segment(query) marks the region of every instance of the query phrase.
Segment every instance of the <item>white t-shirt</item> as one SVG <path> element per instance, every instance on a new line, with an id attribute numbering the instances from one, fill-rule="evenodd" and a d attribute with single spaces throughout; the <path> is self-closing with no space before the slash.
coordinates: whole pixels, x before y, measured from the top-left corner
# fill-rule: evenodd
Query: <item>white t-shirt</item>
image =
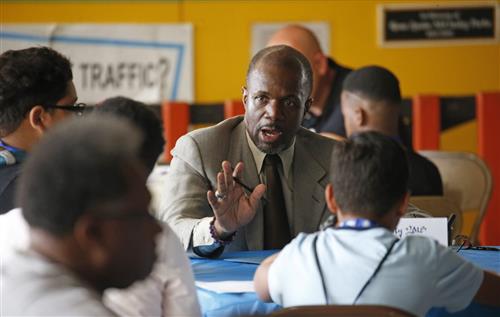
<path id="1" fill-rule="evenodd" d="M 330 304 L 352 304 L 359 291 L 370 277 L 392 242 L 396 239 L 392 232 L 383 228 L 374 228 L 365 230 L 339 229 L 328 228 L 324 231 L 312 234 L 301 234 L 283 249 L 269 269 L 268 279 L 270 295 L 273 301 L 285 307 L 301 305 L 325 305 L 325 297 L 313 249 L 314 238 L 317 234 L 317 252 L 327 289 Z M 423 317 L 431 307 L 444 307 L 451 312 L 462 310 L 469 305 L 483 281 L 483 271 L 459 256 L 453 251 L 443 247 L 433 240 L 419 236 L 410 236 L 397 242 L 378 273 L 358 300 L 357 304 L 375 304 L 396 307 Z"/>
<path id="2" fill-rule="evenodd" d="M 6 263 L 13 255 L 15 250 L 26 250 L 29 244 L 29 240 L 28 227 L 24 219 L 20 208 L 16 208 L 4 214 L 0 215 L 0 263 Z"/>
<path id="3" fill-rule="evenodd" d="M 98 293 L 59 264 L 52 262 L 32 251 L 15 251 L 11 256 L 7 263 L 1 267 L 3 307 L 1 313 L 6 316 L 100 316 L 116 316 L 104 306 Z"/>
<path id="4" fill-rule="evenodd" d="M 195 317 L 202 316 L 196 293 L 193 275 L 188 258 L 178 238 L 168 225 L 164 224 L 163 231 L 159 236 L 157 249 L 158 253 L 158 259 L 151 274 L 144 281 L 138 281 L 128 288 L 123 290 L 113 289 L 107 290 L 104 294 L 104 304 L 118 314 L 124 316 L 152 316 L 171 317 L 178 316 Z M 21 209 L 16 208 L 0 216 L 0 262 L 2 266 L 15 256 L 15 250 L 27 250 L 29 240 L 28 227 L 22 215 Z"/>
<path id="5" fill-rule="evenodd" d="M 104 293 L 104 303 L 120 316 L 150 316 L 175 317 L 179 316 L 188 317 L 195 317 L 202 316 L 197 298 L 193 275 L 189 261 L 179 239 L 166 223 L 158 241 L 158 259 L 151 274 L 145 280 L 137 282 L 125 290 L 109 289 Z"/>

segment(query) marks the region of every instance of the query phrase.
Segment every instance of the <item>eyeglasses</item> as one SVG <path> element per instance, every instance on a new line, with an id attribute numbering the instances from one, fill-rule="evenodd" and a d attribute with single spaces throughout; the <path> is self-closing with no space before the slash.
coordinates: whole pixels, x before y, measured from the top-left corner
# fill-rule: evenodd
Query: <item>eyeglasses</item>
<path id="1" fill-rule="evenodd" d="M 454 240 L 453 246 L 458 246 L 457 253 L 462 250 L 473 250 L 492 251 L 500 251 L 500 249 L 494 247 L 478 246 L 473 246 L 473 245 L 468 237 L 464 235 L 457 235 Z"/>
<path id="2" fill-rule="evenodd" d="M 82 116 L 87 106 L 85 103 L 77 103 L 73 105 L 43 105 L 44 108 L 51 109 L 58 109 L 66 111 L 68 111 L 76 113 L 77 116 Z"/>

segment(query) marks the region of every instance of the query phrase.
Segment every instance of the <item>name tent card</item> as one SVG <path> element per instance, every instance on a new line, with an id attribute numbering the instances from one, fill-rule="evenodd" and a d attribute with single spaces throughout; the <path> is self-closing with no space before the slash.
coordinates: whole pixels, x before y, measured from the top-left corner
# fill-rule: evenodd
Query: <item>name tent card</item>
<path id="1" fill-rule="evenodd" d="M 419 235 L 426 236 L 432 238 L 436 240 L 442 245 L 446 247 L 448 246 L 448 233 L 447 218 L 443 217 L 438 217 L 434 218 L 401 218 L 396 229 L 395 229 L 394 233 L 397 237 L 401 239 L 409 235 Z"/>

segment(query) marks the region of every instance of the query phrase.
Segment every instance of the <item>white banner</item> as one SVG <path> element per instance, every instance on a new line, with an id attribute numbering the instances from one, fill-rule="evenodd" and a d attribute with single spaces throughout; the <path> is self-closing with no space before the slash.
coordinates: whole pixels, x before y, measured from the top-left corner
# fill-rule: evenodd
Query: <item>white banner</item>
<path id="1" fill-rule="evenodd" d="M 80 102 L 95 103 L 110 97 L 121 95 L 147 103 L 159 103 L 165 100 L 175 100 L 191 102 L 194 100 L 193 75 L 193 27 L 189 24 L 44 24 L 3 24 L 0 33 L 0 52 L 12 49 L 20 49 L 40 45 L 49 46 L 64 54 L 72 61 L 75 86 Z"/>

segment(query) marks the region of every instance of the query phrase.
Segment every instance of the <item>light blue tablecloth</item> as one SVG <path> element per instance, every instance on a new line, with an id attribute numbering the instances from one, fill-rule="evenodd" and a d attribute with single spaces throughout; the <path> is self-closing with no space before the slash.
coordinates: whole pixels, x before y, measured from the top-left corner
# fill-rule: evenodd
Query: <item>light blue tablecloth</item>
<path id="1" fill-rule="evenodd" d="M 249 251 L 247 252 L 237 252 L 226 254 L 222 257 L 218 259 L 208 259 L 192 258 L 191 262 L 196 281 L 212 282 L 216 281 L 233 280 L 241 280 L 245 281 L 252 280 L 256 269 L 258 265 L 254 263 L 258 262 L 277 251 Z M 267 314 L 275 310 L 280 309 L 279 305 L 272 303 L 264 303 L 258 299 L 256 293 L 228 293 L 220 294 L 198 287 L 197 292 L 203 315 L 206 317 L 224 317 L 256 315 Z M 243 261 L 248 260 L 253 263 L 243 263 L 239 260 Z"/>
<path id="2" fill-rule="evenodd" d="M 202 281 L 207 282 L 231 280 L 247 281 L 252 280 L 257 267 L 257 263 L 266 257 L 277 251 L 249 251 L 247 252 L 237 252 L 226 254 L 221 258 L 217 259 L 209 259 L 191 258 L 191 262 L 196 281 Z M 265 303 L 259 300 L 255 293 L 228 293 L 218 294 L 212 291 L 206 290 L 198 287 L 197 291 L 203 315 L 206 317 L 229 317 L 267 314 L 282 307 L 273 303 Z M 500 251 L 488 251 L 460 250 L 460 255 L 484 269 L 500 273 Z M 443 309 L 436 308 L 431 310 L 426 317 L 438 317 L 451 316 L 455 317 L 476 316 L 500 316 L 500 309 L 478 305 L 473 303 L 466 310 L 453 314 L 449 314 Z"/>

